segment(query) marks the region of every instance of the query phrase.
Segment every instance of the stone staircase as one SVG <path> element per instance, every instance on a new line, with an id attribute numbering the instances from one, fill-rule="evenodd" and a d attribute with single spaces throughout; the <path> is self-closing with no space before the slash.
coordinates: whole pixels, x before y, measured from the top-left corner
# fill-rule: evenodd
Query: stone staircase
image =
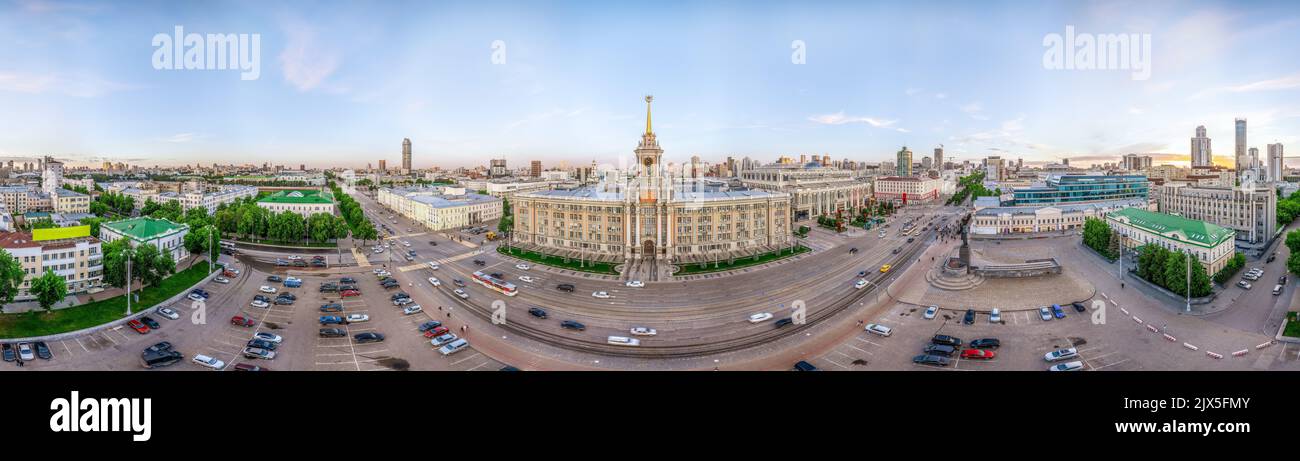
<path id="1" fill-rule="evenodd" d="M 985 277 L 971 273 L 972 274 L 951 274 L 940 268 L 934 268 L 926 273 L 926 280 L 930 285 L 944 290 L 953 291 L 970 290 L 980 285 L 985 282 Z"/>

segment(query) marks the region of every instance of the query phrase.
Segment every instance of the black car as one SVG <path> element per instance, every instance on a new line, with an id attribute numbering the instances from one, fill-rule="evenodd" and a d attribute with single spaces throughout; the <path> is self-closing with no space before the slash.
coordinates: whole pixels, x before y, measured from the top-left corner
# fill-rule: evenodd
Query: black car
<path id="1" fill-rule="evenodd" d="M 322 292 L 336 292 L 340 290 L 337 284 L 331 283 L 326 283 L 321 285 L 319 291 Z"/>
<path id="2" fill-rule="evenodd" d="M 42 341 L 38 341 L 34 343 L 34 344 L 38 358 L 48 360 L 52 358 L 52 354 L 46 343 Z"/>
<path id="3" fill-rule="evenodd" d="M 146 351 L 151 352 L 157 352 L 171 350 L 173 349 L 173 345 L 169 342 L 163 341 L 153 345 L 146 349 Z"/>
<path id="4" fill-rule="evenodd" d="M 1 346 L 3 350 L 3 360 L 7 362 L 12 362 L 16 360 L 16 355 L 12 345 L 8 343 L 5 343 Z"/>
<path id="5" fill-rule="evenodd" d="M 900 248 L 896 248 L 891 252 L 894 254 L 898 254 L 900 252 Z"/>
<path id="6" fill-rule="evenodd" d="M 277 298 L 285 298 L 296 301 L 297 298 L 295 294 L 285 292 L 287 293 L 282 293 L 277 296 Z"/>
<path id="7" fill-rule="evenodd" d="M 940 345 L 946 345 L 954 347 L 959 347 L 964 343 L 960 338 L 954 337 L 947 335 L 935 335 L 931 341 L 933 344 Z"/>
<path id="8" fill-rule="evenodd" d="M 339 337 L 345 337 L 347 334 L 345 330 L 338 328 L 321 328 L 319 331 L 319 336 L 328 338 Z"/>
<path id="9" fill-rule="evenodd" d="M 293 305 L 295 301 L 289 298 L 279 297 L 274 302 L 275 305 Z"/>
<path id="10" fill-rule="evenodd" d="M 270 275 L 265 279 L 269 282 L 282 282 L 283 280 L 280 276 L 274 275 Z"/>
<path id="11" fill-rule="evenodd" d="M 464 281 L 460 279 L 453 279 L 453 284 L 458 287 L 464 287 L 466 286 Z"/>
<path id="12" fill-rule="evenodd" d="M 571 284 L 560 284 L 556 286 L 556 290 L 567 292 L 571 292 L 575 291 L 576 287 Z"/>
<path id="13" fill-rule="evenodd" d="M 169 349 L 161 350 L 154 350 L 151 348 L 142 352 L 141 359 L 142 365 L 147 368 L 153 368 L 169 366 L 179 362 L 183 360 L 183 356 L 180 352 Z"/>
<path id="14" fill-rule="evenodd" d="M 307 267 L 307 265 L 306 261 L 300 260 L 294 260 L 291 264 L 295 267 Z"/>
<path id="15" fill-rule="evenodd" d="M 423 323 L 418 327 L 418 331 L 425 332 L 442 326 L 442 323 L 439 321 L 428 321 Z"/>
<path id="16" fill-rule="evenodd" d="M 935 344 L 930 344 L 925 347 L 923 351 L 925 354 L 942 356 L 947 357 L 951 357 L 956 352 L 956 348 L 952 346 Z"/>
<path id="17" fill-rule="evenodd" d="M 271 299 L 264 295 L 258 294 L 259 295 L 255 295 L 253 299 L 256 301 L 270 302 L 272 300 Z"/>
<path id="18" fill-rule="evenodd" d="M 1072 306 L 1077 312 L 1081 313 L 1086 312 L 1087 308 L 1082 304 L 1077 302 L 1073 302 Z"/>
<path id="19" fill-rule="evenodd" d="M 803 361 L 799 361 L 793 367 L 795 371 L 819 371 L 819 369 L 810 363 Z"/>
<path id="20" fill-rule="evenodd" d="M 356 286 L 351 284 L 348 284 L 344 285 L 340 285 L 339 287 L 339 291 L 356 290 L 357 290 Z"/>
<path id="21" fill-rule="evenodd" d="M 210 298 L 211 294 L 205 290 L 201 288 L 197 288 L 193 290 L 192 289 L 191 293 L 197 294 L 205 298 Z"/>
<path id="22" fill-rule="evenodd" d="M 1269 255 L 1266 260 L 1266 263 L 1270 263 L 1274 261 L 1276 259 L 1276 255 L 1277 254 L 1273 253 Z"/>
<path id="23" fill-rule="evenodd" d="M 327 267 L 327 265 L 325 261 L 319 260 L 314 260 L 310 263 L 312 267 Z"/>
<path id="24" fill-rule="evenodd" d="M 1000 347 L 1000 340 L 993 338 L 983 338 L 972 341 L 969 346 L 973 349 L 996 349 Z"/>
<path id="25" fill-rule="evenodd" d="M 540 308 L 536 307 L 528 308 L 528 313 L 536 318 L 545 319 L 547 318 L 547 312 Z"/>
<path id="26" fill-rule="evenodd" d="M 504 279 L 504 275 L 501 273 L 492 273 L 488 275 L 498 279 Z"/>
<path id="27" fill-rule="evenodd" d="M 270 350 L 275 350 L 278 344 L 268 341 L 261 339 L 253 339 L 247 342 L 247 346 L 250 347 L 260 348 Z"/>
<path id="28" fill-rule="evenodd" d="M 407 293 L 398 291 L 389 298 L 393 301 L 395 301 L 402 298 L 410 298 L 410 297 Z"/>
<path id="29" fill-rule="evenodd" d="M 344 308 L 341 304 L 337 303 L 331 303 L 322 305 L 319 310 L 322 312 L 340 312 L 344 310 Z"/>
<path id="30" fill-rule="evenodd" d="M 784 326 L 789 325 L 794 323 L 792 318 L 784 318 L 777 320 L 774 324 L 774 328 L 779 328 Z"/>
<path id="31" fill-rule="evenodd" d="M 949 361 L 947 358 L 933 355 L 924 354 L 913 357 L 913 364 L 923 365 L 938 366 L 942 367 L 948 365 Z"/>
<path id="32" fill-rule="evenodd" d="M 147 316 L 145 316 L 140 318 L 140 321 L 151 329 L 158 329 L 162 326 L 157 321 Z"/>
<path id="33" fill-rule="evenodd" d="M 481 266 L 485 266 L 486 264 L 487 263 L 483 260 L 479 260 L 477 259 L 473 261 L 475 265 Z"/>
<path id="34" fill-rule="evenodd" d="M 914 237 L 910 237 L 907 239 L 907 243 L 911 243 L 914 242 Z"/>
<path id="35" fill-rule="evenodd" d="M 585 325 L 576 321 L 569 320 L 565 320 L 560 323 L 562 328 L 575 330 L 578 331 L 585 331 Z"/>
<path id="36" fill-rule="evenodd" d="M 381 342 L 386 338 L 381 333 L 373 332 L 366 332 L 354 335 L 354 341 L 359 344 L 369 343 L 374 342 Z"/>
<path id="37" fill-rule="evenodd" d="M 1288 280 L 1287 281 L 1287 276 L 1284 275 L 1279 277 L 1278 282 L 1279 285 L 1286 285 Z"/>
<path id="38" fill-rule="evenodd" d="M 861 278 L 867 276 L 867 272 L 865 271 L 860 271 L 857 275 L 857 277 Z"/>
<path id="39" fill-rule="evenodd" d="M 344 277 L 342 278 L 341 278 L 339 283 L 342 284 L 355 284 L 356 280 L 352 277 Z"/>
<path id="40" fill-rule="evenodd" d="M 973 325 L 975 321 L 975 311 L 972 309 L 968 309 L 965 313 L 963 320 L 963 323 L 967 325 Z"/>
<path id="41" fill-rule="evenodd" d="M 439 244 L 435 241 L 429 241 L 429 245 L 433 246 L 437 246 Z"/>

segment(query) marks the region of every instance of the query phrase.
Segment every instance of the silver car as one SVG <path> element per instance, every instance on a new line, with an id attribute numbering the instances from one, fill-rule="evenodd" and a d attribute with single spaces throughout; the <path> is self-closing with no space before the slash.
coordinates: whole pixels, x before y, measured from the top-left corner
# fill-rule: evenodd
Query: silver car
<path id="1" fill-rule="evenodd" d="M 263 359 L 270 360 L 274 359 L 276 354 L 275 351 L 271 351 L 266 349 L 253 347 L 246 347 L 243 351 L 243 356 L 247 358 L 258 359 Z"/>

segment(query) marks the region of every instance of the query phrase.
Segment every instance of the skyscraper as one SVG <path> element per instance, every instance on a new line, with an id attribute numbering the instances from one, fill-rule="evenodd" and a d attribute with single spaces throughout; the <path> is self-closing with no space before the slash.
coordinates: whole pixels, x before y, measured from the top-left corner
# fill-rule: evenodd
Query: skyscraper
<path id="1" fill-rule="evenodd" d="M 1283 146 L 1281 143 L 1267 144 L 1268 160 L 1269 164 L 1268 173 L 1268 179 L 1271 181 L 1282 181 L 1285 174 L 1285 168 L 1283 150 Z"/>
<path id="2" fill-rule="evenodd" d="M 541 161 L 533 160 L 530 164 L 530 173 L 532 177 L 541 177 L 542 165 Z"/>
<path id="3" fill-rule="evenodd" d="M 1259 152 L 1258 148 L 1252 147 L 1248 149 L 1248 154 L 1249 168 L 1254 169 L 1259 169 L 1262 165 L 1259 159 Z"/>
<path id="4" fill-rule="evenodd" d="M 1246 158 L 1247 154 L 1247 141 L 1246 137 L 1247 123 L 1246 119 L 1240 118 L 1235 119 L 1235 137 L 1234 168 L 1239 176 L 1244 169 L 1251 165 Z"/>
<path id="5" fill-rule="evenodd" d="M 933 162 L 935 169 L 939 170 L 943 170 L 944 166 L 944 159 L 943 146 L 941 145 L 934 149 L 934 157 Z"/>
<path id="6" fill-rule="evenodd" d="M 1195 137 L 1191 138 L 1191 166 L 1195 167 L 1200 166 L 1212 166 L 1212 160 L 1211 139 L 1206 136 L 1206 128 L 1202 125 L 1195 128 Z"/>
<path id="7" fill-rule="evenodd" d="M 412 144 L 409 138 L 404 138 L 402 145 L 402 175 L 409 175 L 412 170 Z"/>
<path id="8" fill-rule="evenodd" d="M 896 169 L 897 176 L 909 177 L 913 175 L 912 168 L 912 152 L 904 146 L 897 153 Z"/>
<path id="9" fill-rule="evenodd" d="M 382 159 L 378 161 L 378 168 L 380 172 L 386 173 L 387 171 L 386 164 L 386 160 Z"/>

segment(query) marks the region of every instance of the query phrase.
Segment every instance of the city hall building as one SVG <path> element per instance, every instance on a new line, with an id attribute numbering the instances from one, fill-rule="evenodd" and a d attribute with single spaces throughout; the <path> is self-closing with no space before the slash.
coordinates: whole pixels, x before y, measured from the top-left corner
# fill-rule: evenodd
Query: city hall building
<path id="1" fill-rule="evenodd" d="M 514 215 L 513 243 L 537 251 L 610 262 L 685 263 L 744 256 L 786 247 L 792 243 L 790 193 L 732 188 L 722 182 L 667 177 L 661 158 L 663 152 L 651 127 L 650 107 L 651 97 L 647 97 L 646 127 L 635 153 L 638 162 L 634 173 L 581 188 L 538 191 L 517 194 L 511 204 Z"/>

